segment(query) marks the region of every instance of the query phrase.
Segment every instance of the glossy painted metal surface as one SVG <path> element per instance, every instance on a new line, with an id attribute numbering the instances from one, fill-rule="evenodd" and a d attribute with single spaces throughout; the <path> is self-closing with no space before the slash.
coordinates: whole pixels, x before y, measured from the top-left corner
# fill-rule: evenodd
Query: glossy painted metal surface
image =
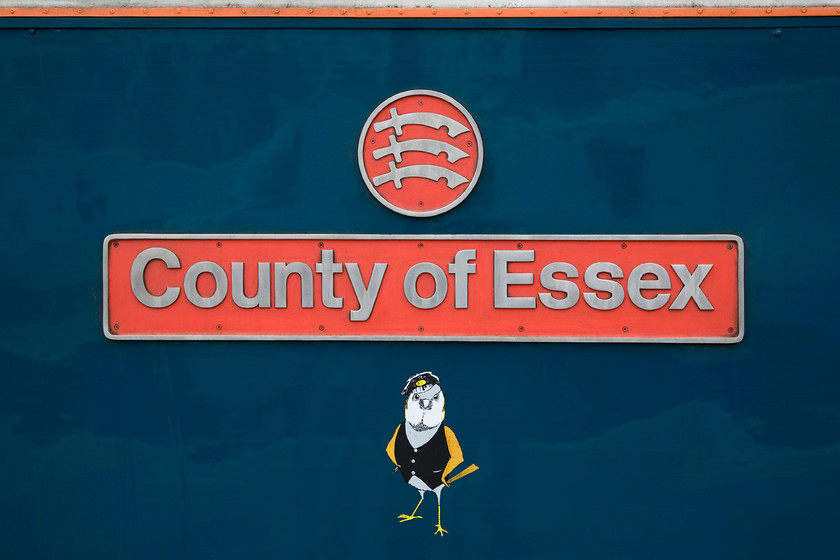
<path id="1" fill-rule="evenodd" d="M 836 18 L 717 18 L 585 18 L 460 20 L 287 18 L 188 19 L 3 17 L 0 32 L 0 217 L 3 309 L 0 327 L 0 544 L 3 558 L 131 559 L 294 558 L 638 558 L 664 560 L 835 558 L 840 496 L 840 378 L 836 375 L 837 251 L 840 37 Z M 512 234 L 736 234 L 745 241 L 745 339 L 734 345 L 575 344 L 394 342 L 109 341 L 102 334 L 102 240 L 113 232 L 162 233 L 382 233 L 398 235 Z M 358 174 L 358 134 L 372 108 L 395 92 L 415 88 L 444 91 L 462 102 L 477 119 L 488 154 L 477 189 L 448 213 L 422 221 L 391 212 L 372 198 Z M 467 460 L 481 466 L 445 498 L 443 539 L 427 519 L 400 524 L 396 516 L 418 496 L 394 471 L 384 448 L 404 414 L 402 390 L 409 375 L 430 369 L 445 383 L 447 414 Z"/>

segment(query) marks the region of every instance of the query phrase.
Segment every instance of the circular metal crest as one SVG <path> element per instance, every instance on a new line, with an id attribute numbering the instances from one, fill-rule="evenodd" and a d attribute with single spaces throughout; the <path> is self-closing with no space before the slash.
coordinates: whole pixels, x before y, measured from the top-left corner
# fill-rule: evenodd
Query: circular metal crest
<path id="1" fill-rule="evenodd" d="M 361 175 L 369 190 L 378 201 L 393 211 L 412 217 L 430 217 L 444 213 L 458 205 L 470 194 L 479 178 L 483 162 L 483 146 L 481 136 L 475 120 L 461 104 L 446 94 L 429 90 L 409 90 L 397 94 L 383 101 L 369 116 L 361 132 L 358 148 L 358 159 Z"/>

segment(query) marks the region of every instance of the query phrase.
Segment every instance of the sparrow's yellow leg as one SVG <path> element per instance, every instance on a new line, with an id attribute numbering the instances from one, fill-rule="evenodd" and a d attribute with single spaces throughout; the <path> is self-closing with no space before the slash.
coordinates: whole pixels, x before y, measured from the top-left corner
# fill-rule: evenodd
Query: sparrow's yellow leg
<path id="1" fill-rule="evenodd" d="M 402 514 L 397 517 L 400 519 L 400 522 L 403 522 L 414 519 L 422 518 L 422 516 L 415 516 L 415 514 L 423 500 L 423 498 L 421 495 L 421 499 L 418 503 L 413 512 L 409 515 Z"/>
<path id="2" fill-rule="evenodd" d="M 442 528 L 440 519 L 441 513 L 441 507 L 439 504 L 438 509 L 438 521 L 437 526 L 436 524 L 437 529 L 434 534 L 439 534 L 443 537 L 443 534 L 449 532 Z"/>

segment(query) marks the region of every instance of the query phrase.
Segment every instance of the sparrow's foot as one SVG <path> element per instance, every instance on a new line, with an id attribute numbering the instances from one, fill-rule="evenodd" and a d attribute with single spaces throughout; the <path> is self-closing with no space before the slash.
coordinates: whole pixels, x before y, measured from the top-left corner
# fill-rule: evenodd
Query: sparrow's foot
<path id="1" fill-rule="evenodd" d="M 423 495 L 421 492 L 421 498 L 417 505 L 413 511 L 411 515 L 402 514 L 398 516 L 398 518 L 400 523 L 411 520 L 421 518 L 423 517 L 415 515 L 423 501 Z"/>
<path id="2" fill-rule="evenodd" d="M 435 534 L 440 534 L 442 537 L 444 533 L 448 533 L 448 531 L 442 528 L 442 527 L 440 524 L 436 524 L 437 531 L 436 529 Z"/>

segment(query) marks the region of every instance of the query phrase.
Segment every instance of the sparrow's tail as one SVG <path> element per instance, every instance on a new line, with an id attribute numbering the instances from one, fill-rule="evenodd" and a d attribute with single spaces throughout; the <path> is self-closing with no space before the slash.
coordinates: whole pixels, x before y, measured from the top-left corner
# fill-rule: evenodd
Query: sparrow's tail
<path id="1" fill-rule="evenodd" d="M 456 480 L 461 478 L 479 469 L 475 464 L 471 464 L 471 465 L 462 470 L 461 472 L 451 477 L 447 480 L 447 484 L 450 484 Z"/>

